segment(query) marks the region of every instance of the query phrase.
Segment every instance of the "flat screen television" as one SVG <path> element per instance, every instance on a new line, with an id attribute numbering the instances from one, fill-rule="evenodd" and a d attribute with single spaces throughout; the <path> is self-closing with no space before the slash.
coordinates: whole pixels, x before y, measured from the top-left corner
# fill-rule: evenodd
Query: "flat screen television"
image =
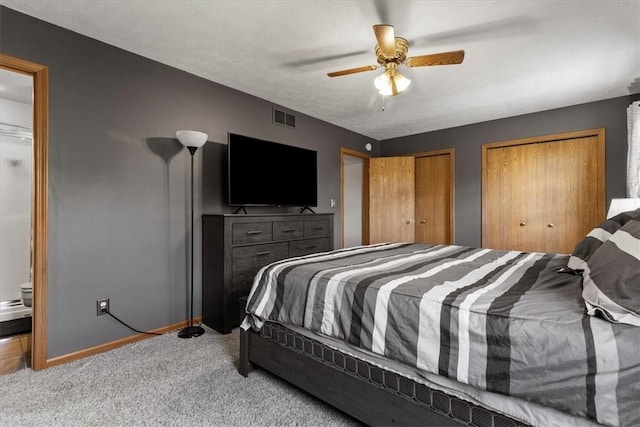
<path id="1" fill-rule="evenodd" d="M 238 207 L 253 206 L 317 207 L 317 151 L 264 140 L 232 133 L 228 133 L 227 158 L 227 197 L 229 205 Z"/>

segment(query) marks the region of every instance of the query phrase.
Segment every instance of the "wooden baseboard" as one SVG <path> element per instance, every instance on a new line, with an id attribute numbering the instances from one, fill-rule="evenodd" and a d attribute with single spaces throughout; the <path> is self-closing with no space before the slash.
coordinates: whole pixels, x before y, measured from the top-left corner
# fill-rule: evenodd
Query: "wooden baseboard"
<path id="1" fill-rule="evenodd" d="M 51 367 L 67 363 L 107 351 L 129 344 L 153 337 L 153 335 L 145 334 L 137 334 L 131 336 L 78 351 L 46 360 L 46 364 L 45 368 Z M 184 321 L 169 325 L 149 331 L 158 334 L 164 334 L 188 326 L 189 320 Z M 193 320 L 198 323 L 202 322 L 202 317 L 198 317 Z"/>

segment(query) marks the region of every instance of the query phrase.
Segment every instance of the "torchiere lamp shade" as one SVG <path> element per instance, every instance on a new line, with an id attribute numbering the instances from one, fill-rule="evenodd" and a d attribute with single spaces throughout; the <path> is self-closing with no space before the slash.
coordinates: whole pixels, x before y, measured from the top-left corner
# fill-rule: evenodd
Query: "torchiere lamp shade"
<path id="1" fill-rule="evenodd" d="M 207 134 L 202 132 L 190 130 L 181 130 L 176 132 L 176 135 L 179 141 L 186 147 L 191 147 L 198 148 L 203 146 L 206 142 L 208 138 Z"/>

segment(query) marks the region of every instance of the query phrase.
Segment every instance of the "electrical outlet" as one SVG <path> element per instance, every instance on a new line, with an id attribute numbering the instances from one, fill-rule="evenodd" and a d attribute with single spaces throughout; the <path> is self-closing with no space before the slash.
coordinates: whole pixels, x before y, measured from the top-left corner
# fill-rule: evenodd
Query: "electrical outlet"
<path id="1" fill-rule="evenodd" d="M 110 302 L 108 297 L 107 299 L 97 300 L 96 302 L 97 316 L 103 315 L 109 313 L 109 304 Z"/>

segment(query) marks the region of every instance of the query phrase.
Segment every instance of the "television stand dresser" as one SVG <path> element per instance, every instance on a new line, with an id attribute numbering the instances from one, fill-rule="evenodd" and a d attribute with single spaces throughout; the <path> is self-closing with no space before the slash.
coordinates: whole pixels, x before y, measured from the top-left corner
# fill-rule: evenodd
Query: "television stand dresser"
<path id="1" fill-rule="evenodd" d="M 231 332 L 232 328 L 239 326 L 244 312 L 244 308 L 240 299 L 247 296 L 253 283 L 253 279 L 260 268 L 274 261 L 333 249 L 333 214 L 288 214 L 228 214 L 202 214 L 202 314 L 204 324 L 224 334 Z"/>

